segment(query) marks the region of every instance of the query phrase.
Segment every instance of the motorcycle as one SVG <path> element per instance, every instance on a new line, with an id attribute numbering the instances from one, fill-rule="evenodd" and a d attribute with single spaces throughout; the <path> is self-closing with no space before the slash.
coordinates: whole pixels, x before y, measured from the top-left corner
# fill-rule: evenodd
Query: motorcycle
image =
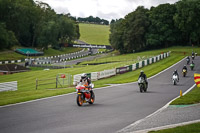
<path id="1" fill-rule="evenodd" d="M 172 78 L 173 84 L 176 85 L 177 85 L 178 80 L 178 76 L 177 75 L 173 75 Z"/>
<path id="2" fill-rule="evenodd" d="M 147 84 L 143 77 L 141 77 L 138 79 L 138 83 L 140 90 L 140 92 L 146 92 L 147 90 Z"/>
<path id="3" fill-rule="evenodd" d="M 192 56 L 192 60 L 194 60 L 195 56 L 193 54 Z"/>
<path id="4" fill-rule="evenodd" d="M 84 102 L 85 103 L 93 104 L 95 99 L 95 95 L 92 89 L 94 86 L 94 84 L 90 84 L 89 86 L 84 83 L 86 82 L 80 82 L 76 87 L 77 97 L 76 102 L 77 100 L 77 105 L 80 106 L 82 106 Z"/>
<path id="5" fill-rule="evenodd" d="M 187 73 L 187 70 L 185 69 L 182 70 L 183 77 L 185 77 Z"/>
<path id="6" fill-rule="evenodd" d="M 186 62 L 187 60 L 187 65 L 188 65 L 190 61 L 187 57 Z"/>
<path id="7" fill-rule="evenodd" d="M 192 70 L 194 69 L 194 64 L 190 64 L 191 71 Z"/>

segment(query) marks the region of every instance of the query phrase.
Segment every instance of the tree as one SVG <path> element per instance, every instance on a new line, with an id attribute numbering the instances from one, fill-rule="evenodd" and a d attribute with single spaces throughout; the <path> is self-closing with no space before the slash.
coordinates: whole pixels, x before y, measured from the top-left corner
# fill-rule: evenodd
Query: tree
<path id="1" fill-rule="evenodd" d="M 59 32 L 58 29 L 58 25 L 54 22 L 56 21 L 49 21 L 49 23 L 48 21 L 44 27 L 43 25 L 43 27 L 40 32 L 41 32 L 39 38 L 38 36 L 37 42 L 39 46 L 44 48 L 47 49 L 48 49 L 48 45 L 52 45 L 53 46 L 57 44 L 58 32 Z"/>
<path id="2" fill-rule="evenodd" d="M 68 43 L 72 42 L 72 40 L 78 39 L 80 36 L 79 32 L 79 28 L 77 24 L 72 20 L 68 18 L 69 17 L 62 15 L 64 16 L 60 16 L 59 19 L 58 23 L 59 25 L 58 30 L 59 28 L 59 36 L 58 36 L 60 44 L 61 43 Z"/>
<path id="3" fill-rule="evenodd" d="M 129 53 L 135 51 L 141 51 L 139 50 L 145 49 L 146 45 L 145 34 L 146 36 L 148 25 L 149 27 L 148 12 L 150 10 L 143 8 L 145 7 L 140 6 L 133 12 L 129 14 L 124 18 L 126 19 L 121 19 L 121 20 L 111 24 L 111 28 L 110 41 L 111 45 L 116 49 L 120 51 L 121 55 L 123 53 Z"/>
<path id="4" fill-rule="evenodd" d="M 18 44 L 18 42 L 16 38 L 15 37 L 14 33 L 12 31 L 8 31 L 6 28 L 6 25 L 2 23 L 0 23 L 0 49 L 4 49 L 4 48 L 8 49 L 17 44 Z"/>
<path id="5" fill-rule="evenodd" d="M 144 49 L 145 49 L 146 43 L 145 36 L 147 32 L 147 27 L 148 29 L 149 23 L 148 14 L 149 10 L 144 8 L 143 6 L 139 6 L 135 11 L 129 14 L 125 17 L 126 22 L 125 23 L 126 26 L 124 34 L 124 45 L 126 49 L 127 52 L 132 52 L 133 50 L 138 51 Z"/>
<path id="6" fill-rule="evenodd" d="M 200 13 L 200 1 L 198 0 L 182 0 L 176 3 L 177 12 L 174 17 L 175 23 L 178 28 L 183 32 L 183 37 L 186 44 L 190 44 L 195 43 L 199 44 L 200 38 L 200 17 L 199 19 Z"/>
<path id="7" fill-rule="evenodd" d="M 151 9 L 149 13 L 149 18 L 151 22 L 151 24 L 148 29 L 148 33 L 146 37 L 147 43 L 149 46 L 150 47 L 156 48 L 165 46 L 166 47 L 170 46 L 171 45 L 175 42 L 176 42 L 177 38 L 178 29 L 174 26 L 174 22 L 173 17 L 176 12 L 176 8 L 175 5 L 166 4 L 162 4 L 158 6 Z"/>
<path id="8" fill-rule="evenodd" d="M 4 40 L 7 40 L 6 35 L 9 34 L 17 39 L 22 46 L 33 47 L 43 47 L 47 48 L 48 45 L 58 45 L 60 40 L 65 40 L 66 42 L 70 42 L 80 37 L 79 28 L 78 24 L 75 21 L 73 17 L 72 18 L 70 14 L 63 15 L 65 14 L 56 14 L 55 12 L 47 3 L 30 0 L 0 0 L 0 23 L 4 23 L 5 25 L 6 26 L 1 26 L 2 32 L 7 33 L 5 36 L 2 35 L 1 37 L 5 37 Z"/>
<path id="9" fill-rule="evenodd" d="M 119 50 L 121 54 L 125 53 L 125 51 L 123 43 L 123 39 L 124 25 L 122 24 L 123 20 L 124 19 L 119 19 L 121 20 L 117 20 L 114 24 L 113 22 L 110 26 L 110 30 L 111 34 L 109 35 L 109 39 L 111 46 L 115 49 Z"/>

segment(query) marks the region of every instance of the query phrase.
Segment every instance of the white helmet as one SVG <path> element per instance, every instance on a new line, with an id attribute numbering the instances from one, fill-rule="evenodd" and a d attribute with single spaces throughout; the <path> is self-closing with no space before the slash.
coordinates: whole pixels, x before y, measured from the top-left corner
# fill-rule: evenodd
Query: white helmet
<path id="1" fill-rule="evenodd" d="M 81 79 L 84 79 L 88 76 L 86 75 L 88 74 L 84 73 L 82 74 L 81 75 Z"/>

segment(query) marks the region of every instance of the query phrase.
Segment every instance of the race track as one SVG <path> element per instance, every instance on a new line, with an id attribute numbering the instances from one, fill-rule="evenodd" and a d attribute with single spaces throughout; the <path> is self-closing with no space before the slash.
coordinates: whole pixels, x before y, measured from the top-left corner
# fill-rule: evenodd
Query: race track
<path id="1" fill-rule="evenodd" d="M 131 83 L 127 84 L 108 87 L 94 90 L 96 96 L 96 100 L 94 105 L 90 105 L 86 104 L 82 107 L 78 107 L 76 103 L 76 94 L 69 94 L 61 96 L 20 104 L 14 105 L 12 106 L 0 107 L 0 132 L 3 133 L 112 133 L 116 132 L 140 119 L 141 119 L 151 114 L 160 108 L 179 95 L 180 89 L 184 92 L 194 84 L 194 80 L 193 76 L 194 72 L 200 73 L 200 67 L 196 67 L 200 65 L 200 57 L 196 57 L 194 61 L 196 66 L 194 71 L 188 71 L 187 76 L 183 78 L 181 72 L 183 65 L 186 63 L 186 59 L 182 61 L 171 68 L 156 76 L 148 80 L 149 86 L 147 93 L 140 93 L 137 83 Z M 172 78 L 172 73 L 176 68 L 179 73 L 180 77 L 180 81 L 177 86 L 172 85 L 171 76 Z"/>

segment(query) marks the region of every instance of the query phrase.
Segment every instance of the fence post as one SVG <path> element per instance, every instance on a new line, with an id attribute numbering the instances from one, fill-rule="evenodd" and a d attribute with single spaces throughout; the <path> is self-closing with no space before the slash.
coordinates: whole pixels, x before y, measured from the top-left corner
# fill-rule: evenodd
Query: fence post
<path id="1" fill-rule="evenodd" d="M 57 88 L 58 76 L 57 74 L 56 79 L 56 88 Z"/>
<path id="2" fill-rule="evenodd" d="M 36 89 L 37 91 L 38 82 L 37 77 L 36 80 Z"/>

